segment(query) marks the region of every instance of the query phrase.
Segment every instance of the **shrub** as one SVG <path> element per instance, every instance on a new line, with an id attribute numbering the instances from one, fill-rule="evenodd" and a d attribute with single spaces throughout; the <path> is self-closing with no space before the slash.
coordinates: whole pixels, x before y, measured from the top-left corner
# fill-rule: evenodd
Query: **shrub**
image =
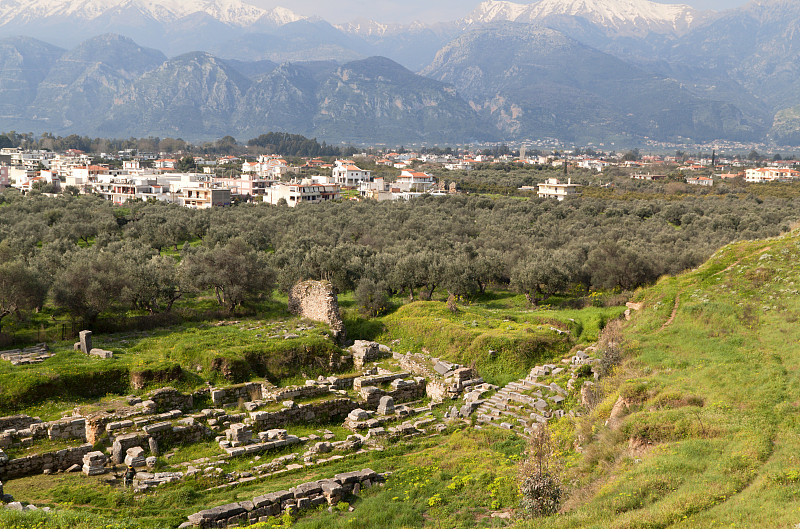
<path id="1" fill-rule="evenodd" d="M 603 329 L 598 342 L 598 347 L 602 354 L 600 360 L 599 369 L 600 375 L 604 377 L 610 375 L 615 367 L 621 363 L 623 356 L 623 341 L 620 322 L 616 320 L 607 324 Z"/>
<path id="2" fill-rule="evenodd" d="M 374 281 L 368 278 L 364 278 L 359 282 L 355 292 L 355 299 L 364 315 L 374 317 L 386 311 L 388 307 L 389 301 L 385 285 Z"/>
<path id="3" fill-rule="evenodd" d="M 528 459 L 522 464 L 520 472 L 520 492 L 521 498 L 520 505 L 526 515 L 530 517 L 540 517 L 552 515 L 558 512 L 561 502 L 563 491 L 554 463 L 554 446 L 548 430 L 545 426 L 540 426 L 529 442 Z"/>
<path id="4" fill-rule="evenodd" d="M 446 303 L 446 305 L 448 309 L 451 313 L 455 314 L 459 312 L 459 310 L 456 303 L 456 299 L 454 295 L 451 293 L 448 297 Z"/>

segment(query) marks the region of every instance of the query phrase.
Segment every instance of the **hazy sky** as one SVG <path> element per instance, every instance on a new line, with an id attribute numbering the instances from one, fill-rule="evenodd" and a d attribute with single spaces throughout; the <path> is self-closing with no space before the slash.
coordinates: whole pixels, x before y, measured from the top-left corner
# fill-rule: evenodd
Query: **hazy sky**
<path id="1" fill-rule="evenodd" d="M 429 21 L 441 21 L 457 19 L 467 14 L 479 4 L 481 0 L 336 0 L 332 2 L 323 0 L 244 0 L 249 3 L 267 8 L 278 6 L 283 6 L 303 15 L 310 16 L 315 15 L 335 23 L 349 21 L 360 17 L 364 17 L 383 22 L 409 22 L 414 20 Z M 678 0 L 664 3 L 684 3 L 700 9 L 722 10 L 744 5 L 749 0 Z M 525 0 L 515 0 L 520 3 L 532 3 Z"/>

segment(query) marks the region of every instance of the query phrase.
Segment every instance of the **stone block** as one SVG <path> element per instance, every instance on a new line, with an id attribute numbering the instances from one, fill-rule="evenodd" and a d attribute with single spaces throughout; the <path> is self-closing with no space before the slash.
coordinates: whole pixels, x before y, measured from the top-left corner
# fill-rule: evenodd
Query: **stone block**
<path id="1" fill-rule="evenodd" d="M 384 396 L 380 399 L 377 411 L 378 413 L 384 415 L 390 415 L 394 414 L 395 408 L 394 403 L 394 399 L 390 396 Z"/>
<path id="2" fill-rule="evenodd" d="M 208 522 L 215 522 L 221 520 L 225 520 L 232 517 L 246 512 L 244 508 L 238 503 L 233 503 L 201 511 L 197 513 L 193 514 L 188 517 L 189 521 L 196 525 L 203 525 L 208 526 Z"/>
<path id="3" fill-rule="evenodd" d="M 92 332 L 87 330 L 79 331 L 79 339 L 80 347 L 81 351 L 85 354 L 89 354 L 92 349 Z"/>
<path id="4" fill-rule="evenodd" d="M 256 497 L 253 501 L 256 508 L 264 507 L 265 505 L 276 504 L 280 505 L 284 502 L 294 497 L 294 493 L 284 490 Z"/>
<path id="5" fill-rule="evenodd" d="M 303 498 L 311 496 L 317 494 L 322 493 L 322 489 L 321 485 L 317 482 L 308 482 L 299 485 L 289 490 L 293 493 L 294 498 Z"/>
<path id="6" fill-rule="evenodd" d="M 369 412 L 360 408 L 357 408 L 349 413 L 347 418 L 351 421 L 362 421 L 367 420 L 372 416 Z"/>
<path id="7" fill-rule="evenodd" d="M 226 439 L 235 446 L 243 445 L 249 443 L 252 439 L 252 432 L 248 425 L 241 423 L 235 423 L 237 424 L 232 424 L 228 430 L 226 430 Z"/>
<path id="8" fill-rule="evenodd" d="M 148 440 L 148 444 L 150 452 L 153 456 L 158 456 L 159 454 L 158 443 L 156 439 L 152 437 L 151 436 Z"/>
<path id="9" fill-rule="evenodd" d="M 97 348 L 94 348 L 89 351 L 89 355 L 100 358 L 108 359 L 113 357 L 113 352 L 111 351 L 101 349 Z"/>
<path id="10" fill-rule="evenodd" d="M 147 435 L 152 435 L 167 431 L 172 429 L 172 424 L 169 422 L 161 422 L 144 426 L 142 429 Z"/>
<path id="11" fill-rule="evenodd" d="M 83 458 L 83 463 L 82 470 L 85 475 L 90 476 L 103 474 L 106 472 L 105 465 L 107 461 L 107 456 L 102 452 L 96 451 L 87 453 Z"/>

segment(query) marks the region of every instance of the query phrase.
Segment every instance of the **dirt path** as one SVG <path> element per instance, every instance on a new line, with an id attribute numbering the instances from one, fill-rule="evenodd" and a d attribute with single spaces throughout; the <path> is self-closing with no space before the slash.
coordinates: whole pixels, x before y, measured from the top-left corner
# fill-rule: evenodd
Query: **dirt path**
<path id="1" fill-rule="evenodd" d="M 677 293 L 673 309 L 671 314 L 669 318 L 662 326 L 660 330 L 663 330 L 673 323 L 676 316 L 679 305 L 680 299 L 680 293 Z"/>
<path id="2" fill-rule="evenodd" d="M 733 267 L 737 266 L 742 260 L 753 255 L 758 255 L 770 250 L 773 246 L 768 246 L 760 250 L 751 254 L 741 258 L 735 262 L 725 269 L 717 273 L 722 273 L 730 271 Z"/>

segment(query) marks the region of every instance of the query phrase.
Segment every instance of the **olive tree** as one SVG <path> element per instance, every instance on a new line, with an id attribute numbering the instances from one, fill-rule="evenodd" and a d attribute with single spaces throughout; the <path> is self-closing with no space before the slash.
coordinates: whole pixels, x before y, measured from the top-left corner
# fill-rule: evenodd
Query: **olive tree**
<path id="1" fill-rule="evenodd" d="M 275 284 L 275 277 L 267 262 L 266 255 L 253 249 L 240 238 L 234 238 L 224 245 L 218 245 L 211 249 L 203 247 L 195 250 L 187 249 L 181 263 L 181 272 L 187 284 L 200 291 L 209 290 L 213 291 L 218 303 L 232 313 L 246 302 L 270 296 Z"/>
<path id="2" fill-rule="evenodd" d="M 569 275 L 564 263 L 560 254 L 543 250 L 532 252 L 528 257 L 521 261 L 512 269 L 511 278 L 511 285 L 518 292 L 524 294 L 528 302 L 535 305 L 552 295 L 566 288 L 569 283 Z"/>
<path id="3" fill-rule="evenodd" d="M 69 311 L 73 318 L 82 320 L 87 325 L 93 324 L 101 313 L 120 303 L 127 281 L 124 262 L 115 250 L 107 249 L 84 248 L 70 253 L 65 266 L 57 275 L 51 289 L 53 300 L 56 305 Z"/>
<path id="4" fill-rule="evenodd" d="M 0 328 L 1 330 L 2 319 L 11 314 L 15 314 L 18 318 L 22 319 L 22 311 L 35 309 L 43 305 L 47 292 L 47 288 L 40 280 L 37 274 L 21 260 L 0 263 Z"/>

